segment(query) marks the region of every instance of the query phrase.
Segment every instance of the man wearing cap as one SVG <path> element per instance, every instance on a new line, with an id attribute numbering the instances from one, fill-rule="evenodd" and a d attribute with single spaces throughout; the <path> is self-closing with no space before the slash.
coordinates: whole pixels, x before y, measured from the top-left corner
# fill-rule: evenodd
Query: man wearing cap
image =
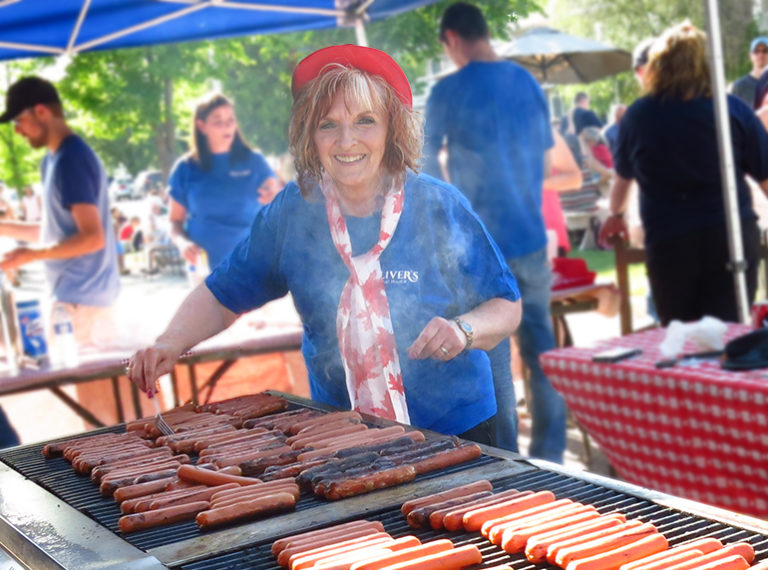
<path id="1" fill-rule="evenodd" d="M 80 346 L 98 341 L 92 335 L 93 324 L 107 318 L 120 290 L 116 256 L 115 237 L 109 212 L 106 174 L 98 157 L 82 138 L 72 132 L 64 117 L 60 98 L 53 84 L 38 77 L 25 77 L 13 84 L 6 93 L 6 109 L 0 118 L 1 123 L 13 121 L 16 133 L 24 137 L 33 148 L 46 147 L 49 151 L 42 161 L 41 172 L 43 187 L 44 216 L 42 223 L 0 221 L 0 234 L 39 245 L 20 247 L 6 254 L 0 263 L 0 269 L 5 271 L 36 261 L 44 261 L 47 280 L 51 286 L 54 301 L 63 304 L 71 316 Z"/>
<path id="2" fill-rule="evenodd" d="M 758 81 L 762 72 L 768 65 L 768 37 L 757 37 L 750 43 L 750 58 L 752 65 L 752 69 L 749 73 L 734 81 L 731 87 L 730 93 L 741 99 L 752 108 Z"/>
<path id="3" fill-rule="evenodd" d="M 530 455 L 561 463 L 565 446 L 565 403 L 544 374 L 538 360 L 539 354 L 555 347 L 550 314 L 551 273 L 546 256 L 547 239 L 542 213 L 542 188 L 548 151 L 553 145 L 548 105 L 543 92 L 531 74 L 513 62 L 499 60 L 492 48 L 487 23 L 478 7 L 458 2 L 447 9 L 441 19 L 440 36 L 445 52 L 460 69 L 434 86 L 426 106 L 425 171 L 440 178 L 441 171 L 437 158 L 445 143 L 449 181 L 465 194 L 499 246 L 519 284 L 523 306 L 523 317 L 518 333 L 522 357 L 531 374 L 533 430 Z M 514 391 L 510 376 L 508 343 L 502 343 L 491 352 L 498 409 L 496 420 L 497 446 L 516 450 L 517 422 Z"/>

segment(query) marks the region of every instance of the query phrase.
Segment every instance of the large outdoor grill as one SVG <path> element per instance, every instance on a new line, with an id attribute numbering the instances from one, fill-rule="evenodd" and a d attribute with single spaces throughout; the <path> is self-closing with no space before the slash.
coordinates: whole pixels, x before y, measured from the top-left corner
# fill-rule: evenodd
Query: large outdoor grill
<path id="1" fill-rule="evenodd" d="M 507 451 L 485 448 L 484 455 L 470 463 L 421 476 L 408 484 L 332 503 L 304 494 L 294 512 L 209 532 L 201 532 L 192 521 L 124 535 L 118 530 L 119 507 L 112 498 L 103 498 L 88 477 L 76 474 L 65 459 L 43 459 L 41 443 L 0 452 L 0 545 L 29 568 L 177 568 L 187 570 L 248 568 L 279 569 L 269 547 L 275 539 L 307 530 L 362 518 L 382 521 L 387 532 L 396 537 L 413 534 L 423 541 L 449 537 L 456 545 L 474 543 L 483 551 L 483 568 L 509 562 L 515 570 L 551 568 L 527 562 L 522 555 L 508 555 L 476 533 L 451 532 L 409 528 L 399 510 L 405 500 L 481 479 L 490 479 L 495 490 L 550 490 L 559 498 L 567 498 L 595 506 L 602 513 L 620 511 L 628 517 L 654 523 L 673 545 L 696 537 L 711 536 L 726 542 L 747 541 L 755 548 L 757 561 L 768 558 L 768 523 L 582 472 L 570 472 L 547 463 L 531 462 Z M 320 408 L 310 402 L 282 394 L 296 405 Z M 122 425 L 100 431 L 122 431 Z"/>

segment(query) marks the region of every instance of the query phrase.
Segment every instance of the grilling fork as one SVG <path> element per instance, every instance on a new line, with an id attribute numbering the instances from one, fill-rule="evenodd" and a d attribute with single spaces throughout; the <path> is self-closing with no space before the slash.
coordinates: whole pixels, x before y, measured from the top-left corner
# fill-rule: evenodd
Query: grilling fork
<path id="1" fill-rule="evenodd" d="M 160 405 L 156 397 L 154 395 L 149 398 L 153 401 L 156 413 L 154 425 L 163 435 L 171 435 L 175 433 L 173 429 L 163 418 L 161 414 L 161 410 Z"/>

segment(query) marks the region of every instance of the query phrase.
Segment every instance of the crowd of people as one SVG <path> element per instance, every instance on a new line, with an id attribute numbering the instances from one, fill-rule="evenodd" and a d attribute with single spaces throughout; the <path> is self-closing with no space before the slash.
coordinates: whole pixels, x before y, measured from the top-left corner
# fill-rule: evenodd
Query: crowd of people
<path id="1" fill-rule="evenodd" d="M 72 314 L 79 342 L 105 341 L 92 338 L 94 319 L 108 319 L 119 289 L 120 253 L 147 249 L 150 273 L 163 248 L 174 247 L 189 266 L 209 264 L 210 274 L 192 290 L 155 344 L 134 353 L 126 373 L 151 398 L 157 381 L 188 348 L 230 326 L 242 314 L 290 292 L 304 328 L 302 348 L 314 400 L 517 451 L 518 421 L 510 355 L 510 336 L 516 333 L 523 362 L 529 371 L 533 430 L 529 455 L 562 463 L 566 444 L 566 406 L 538 363 L 540 354 L 555 347 L 550 310 L 552 274 L 548 253 L 552 239 L 562 256 L 570 246 L 557 193 L 582 186 L 585 172 L 595 172 L 611 200 L 600 238 L 628 234 L 623 218 L 632 181 L 637 180 L 651 287 L 663 323 L 711 314 L 732 321 L 732 291 L 726 281 L 725 222 L 716 154 L 711 90 L 702 33 L 686 23 L 637 48 L 633 66 L 646 94 L 630 106 L 616 105 L 606 126 L 591 108 L 587 93 L 576 94 L 572 111 L 554 127 L 545 93 L 529 71 L 495 54 L 481 9 L 460 1 L 443 12 L 438 33 L 445 52 L 458 69 L 432 87 L 423 118 L 414 110 L 411 88 L 404 72 L 390 56 L 376 49 L 351 45 L 324 47 L 301 60 L 292 73 L 289 139 L 297 178 L 283 188 L 263 156 L 246 143 L 239 130 L 233 102 L 221 94 L 208 95 L 195 107 L 189 151 L 172 167 L 166 206 L 160 197 L 150 197 L 154 227 L 142 228 L 139 220 L 108 209 L 104 169 L 93 151 L 67 124 L 56 88 L 45 80 L 28 76 L 10 87 L 1 121 L 11 121 L 32 147 L 44 147 L 42 221 L 0 219 L 0 235 L 42 245 L 16 248 L 0 260 L 0 270 L 10 271 L 32 261 L 44 259 L 55 301 Z M 743 175 L 750 174 L 768 192 L 768 134 L 751 108 L 729 98 L 744 237 L 753 285 L 756 228 Z M 164 238 L 157 222 L 162 217 L 170 223 Z M 756 80 L 754 101 L 765 88 Z M 768 44 L 755 40 L 753 51 Z"/>

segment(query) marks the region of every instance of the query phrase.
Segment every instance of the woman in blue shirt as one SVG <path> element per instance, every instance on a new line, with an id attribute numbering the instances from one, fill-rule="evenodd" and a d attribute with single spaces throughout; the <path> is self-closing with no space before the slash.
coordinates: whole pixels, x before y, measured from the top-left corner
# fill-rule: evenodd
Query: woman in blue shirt
<path id="1" fill-rule="evenodd" d="M 195 109 L 191 151 L 178 160 L 173 169 L 169 181 L 171 202 L 170 207 L 171 235 L 174 243 L 191 265 L 198 265 L 198 257 L 202 250 L 207 254 L 209 266 L 214 268 L 248 233 L 255 216 L 261 208 L 260 197 L 273 194 L 278 183 L 275 175 L 261 154 L 251 149 L 240 134 L 232 103 L 228 98 L 220 94 L 212 94 L 200 101 Z"/>
<path id="2" fill-rule="evenodd" d="M 521 313 L 517 285 L 498 249 L 463 195 L 455 188 L 430 177 L 415 173 L 422 147 L 421 125 L 412 108 L 411 90 L 404 73 L 390 57 L 378 50 L 356 46 L 333 46 L 311 54 L 298 65 L 293 76 L 294 99 L 289 137 L 298 173 L 298 184 L 291 184 L 257 215 L 250 234 L 185 302 L 154 346 L 136 353 L 129 366 L 129 376 L 143 391 L 153 392 L 156 377 L 168 372 L 182 351 L 228 326 L 242 313 L 291 292 L 304 329 L 302 346 L 313 400 L 487 443 L 494 443 L 496 407 L 491 367 L 487 351 L 509 336 L 519 322 Z"/>

